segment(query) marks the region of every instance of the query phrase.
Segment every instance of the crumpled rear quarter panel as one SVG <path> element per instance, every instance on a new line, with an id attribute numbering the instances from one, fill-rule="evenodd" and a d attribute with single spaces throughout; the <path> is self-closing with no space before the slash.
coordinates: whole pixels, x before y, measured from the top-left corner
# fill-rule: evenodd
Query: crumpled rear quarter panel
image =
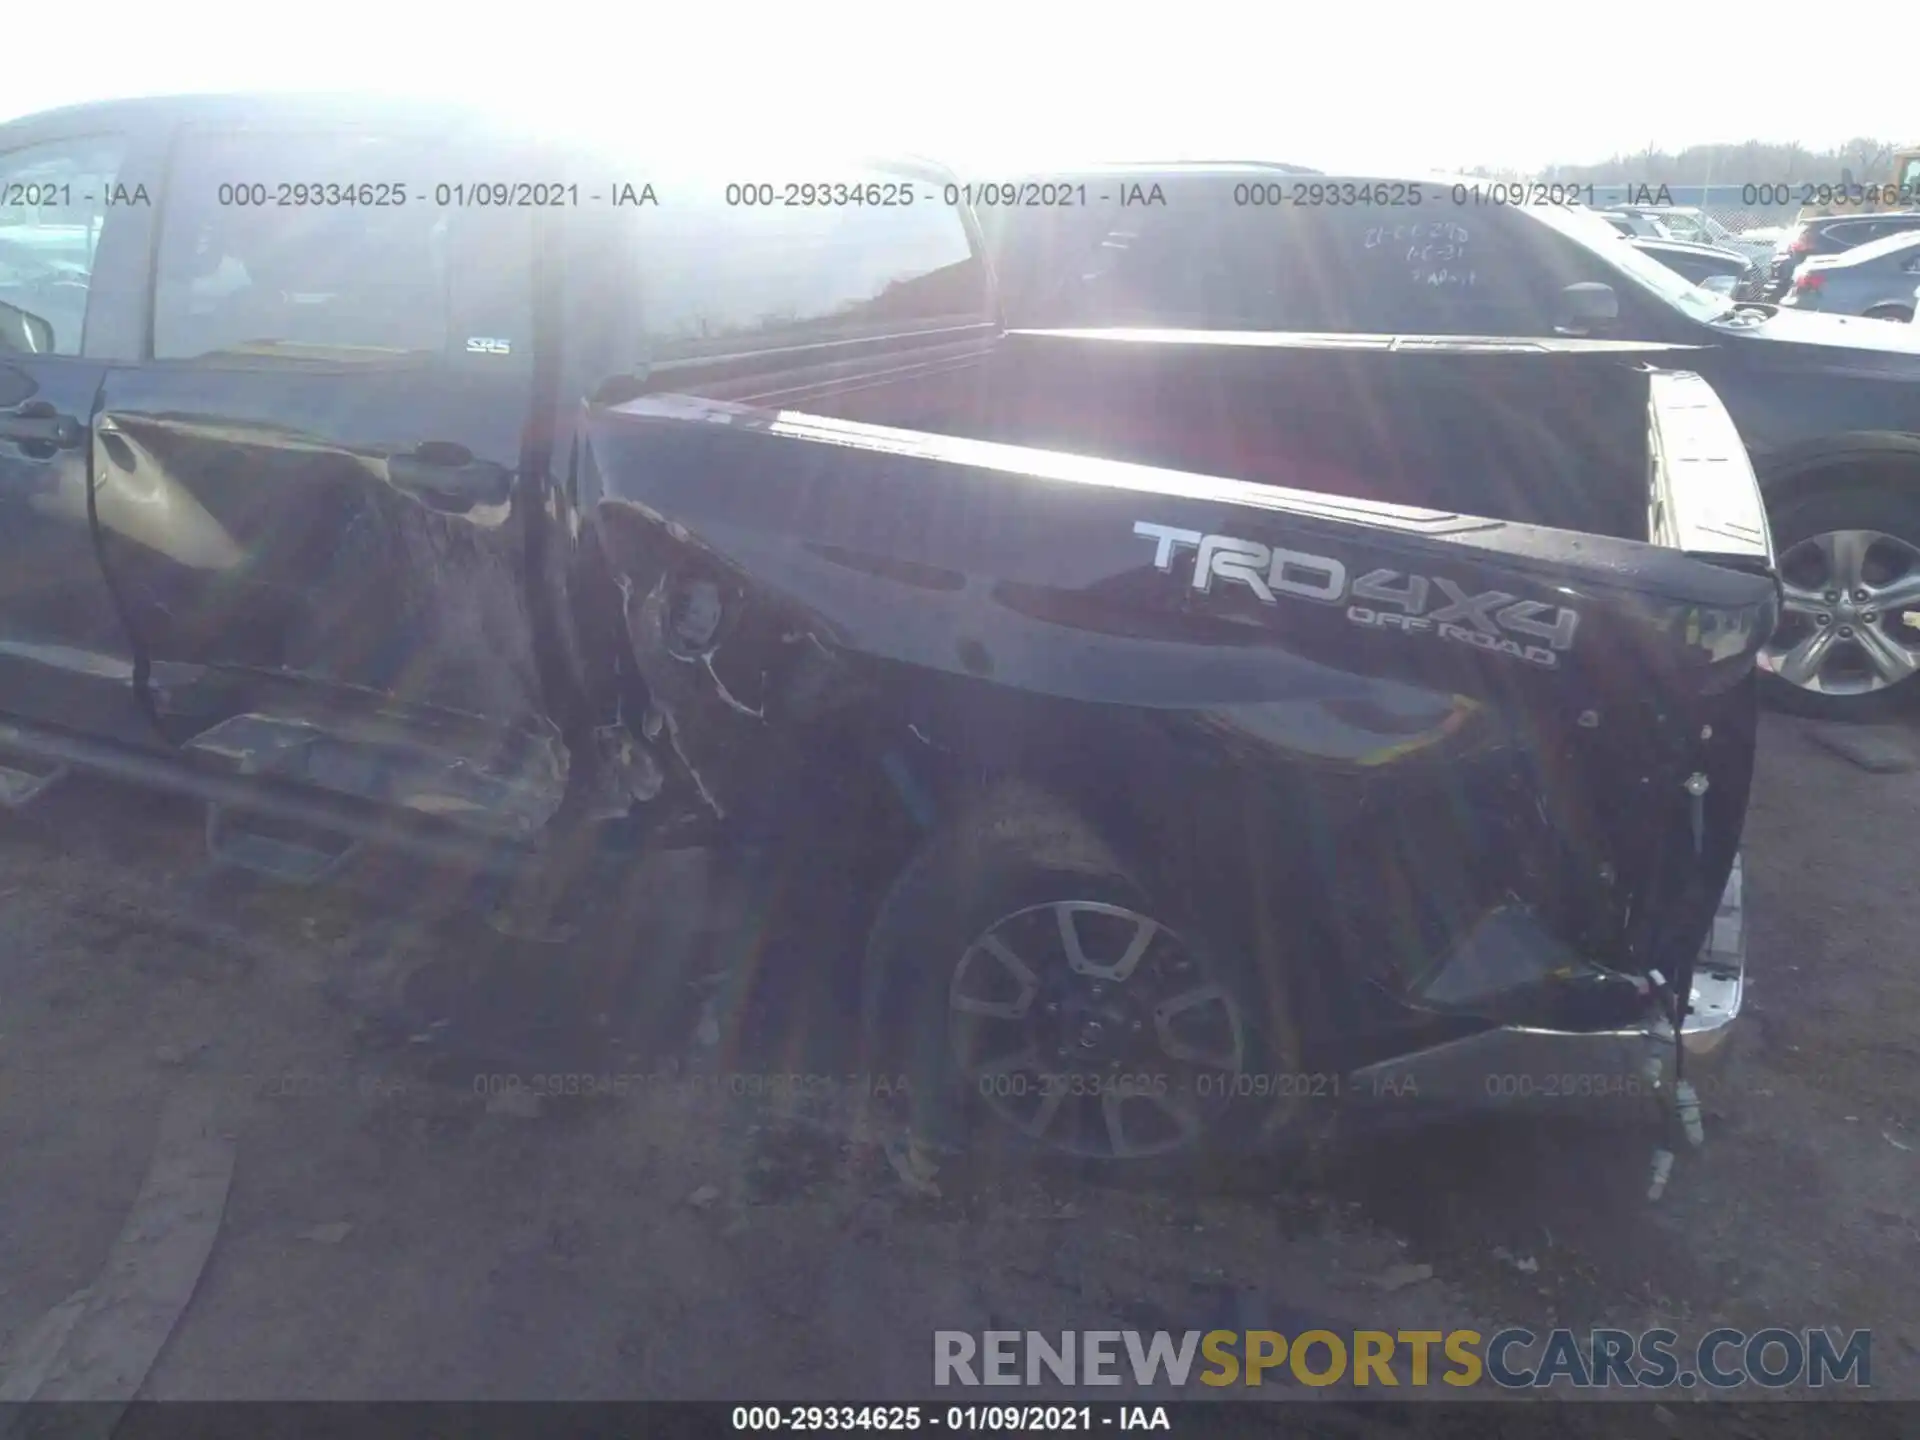
<path id="1" fill-rule="evenodd" d="M 1679 854 L 1647 828 L 1677 837 L 1710 900 L 1730 863 L 1750 766 L 1752 689 L 1737 655 L 1771 624 L 1769 585 L 1621 541 L 1565 536 L 1525 555 L 1509 526 L 1428 512 L 1360 512 L 1324 497 L 1000 447 L 889 432 L 672 396 L 597 412 L 587 424 L 579 488 L 588 537 L 619 594 L 620 630 L 649 707 L 640 728 L 666 754 L 680 800 L 720 819 L 770 804 L 787 776 L 842 765 L 850 793 L 904 761 L 933 791 L 1016 772 L 1073 801 L 1200 912 L 1264 948 L 1279 944 L 1337 977 L 1327 1003 L 1363 1029 L 1376 998 L 1416 1003 L 1441 974 L 1462 944 L 1506 944 L 1520 921 L 1553 940 L 1532 970 L 1456 1006 L 1480 1015 L 1563 1002 L 1569 965 L 1587 974 L 1596 1015 L 1621 1004 L 1616 972 L 1643 969 L 1672 937 L 1662 866 Z M 1383 563 L 1442 565 L 1471 592 L 1491 586 L 1581 602 L 1584 650 L 1550 669 L 1472 647 L 1355 626 L 1338 604 L 1259 605 L 1251 595 L 1201 594 L 1161 568 L 1134 524 L 1146 521 L 1256 536 L 1339 554 L 1353 575 Z M 1707 815 L 1711 844 L 1693 845 L 1681 779 L 1707 762 L 1724 778 Z M 788 816 L 800 831 L 834 823 L 819 811 Z M 1717 751 L 1700 749 L 1706 715 L 1719 719 Z"/>

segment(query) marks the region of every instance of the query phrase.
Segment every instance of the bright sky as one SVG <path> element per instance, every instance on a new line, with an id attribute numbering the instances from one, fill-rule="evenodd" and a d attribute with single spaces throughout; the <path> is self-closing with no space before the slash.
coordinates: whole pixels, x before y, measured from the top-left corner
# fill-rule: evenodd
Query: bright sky
<path id="1" fill-rule="evenodd" d="M 611 0 L 536 0 L 529 4 L 345 0 L 92 0 L 74 11 L 72 44 L 17 47 L 0 86 L 0 119 L 97 97 L 208 90 L 379 90 L 588 112 L 588 119 L 658 132 L 664 149 L 701 137 L 734 152 L 815 135 L 868 150 L 913 150 L 964 167 L 1033 167 L 1079 159 L 1273 158 L 1337 169 L 1421 170 L 1592 161 L 1622 150 L 1761 138 L 1824 147 L 1856 135 L 1920 142 L 1920 107 L 1897 77 L 1815 57 L 1785 72 L 1750 44 L 1754 19 L 1700 0 L 1608 0 L 1583 7 L 1490 0 L 1281 5 L 1269 0 L 1111 0 L 1099 5 L 981 0 L 936 5 L 819 0 L 748 6 L 689 0 L 675 12 Z"/>

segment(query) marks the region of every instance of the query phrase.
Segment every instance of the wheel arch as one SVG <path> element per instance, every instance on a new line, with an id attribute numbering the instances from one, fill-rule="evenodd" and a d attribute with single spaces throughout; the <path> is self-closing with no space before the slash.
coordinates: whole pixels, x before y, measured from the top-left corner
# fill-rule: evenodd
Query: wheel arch
<path id="1" fill-rule="evenodd" d="M 985 734 L 1022 736 L 1021 744 L 970 747 L 935 769 L 931 753 L 921 759 L 923 781 L 943 822 L 967 811 L 987 792 L 1020 793 L 1038 808 L 1075 819 L 1184 925 L 1195 927 L 1215 950 L 1237 952 L 1245 978 L 1258 981 L 1268 1013 L 1309 1025 L 1339 1012 L 1332 937 L 1318 929 L 1324 918 L 1286 903 L 1283 897 L 1312 893 L 1310 834 L 1274 822 L 1291 808 L 1282 798 L 1299 778 L 1205 738 L 1205 727 L 1175 713 L 1125 709 L 1081 715 L 1031 699 L 1031 724 L 986 726 Z"/>
<path id="2" fill-rule="evenodd" d="M 1756 471 L 1768 503 L 1775 507 L 1798 500 L 1817 490 L 1881 483 L 1910 486 L 1920 493 L 1920 435 L 1897 432 L 1862 432 L 1795 444 L 1757 460 Z"/>
<path id="3" fill-rule="evenodd" d="M 1038 909 L 1106 911 L 1158 922 L 1137 934 L 1162 934 L 1213 970 L 1225 993 L 1213 992 L 1237 1014 L 1233 1071 L 1250 1074 L 1297 1072 L 1302 1032 L 1290 985 L 1268 986 L 1287 978 L 1254 954 L 1228 952 L 1216 930 L 1156 889 L 1155 876 L 1141 872 L 1139 858 L 1102 831 L 1114 812 L 1030 772 L 981 775 L 946 796 L 950 809 L 895 877 L 878 907 L 863 950 L 860 1002 L 861 1064 L 875 1073 L 907 1075 L 906 1099 L 915 1133 L 943 1150 L 966 1144 L 969 1087 L 955 1086 L 946 1042 L 947 988 L 983 934 Z M 1241 1102 L 1232 1115 L 1218 1110 L 1204 1146 L 1235 1136 L 1282 1134 L 1298 1105 Z M 1103 1157 L 1192 1156 L 1184 1145 L 1171 1151 L 1140 1151 Z M 1030 1001 L 1039 987 L 1030 973 L 1025 994 Z M 1214 1090 L 1216 1098 L 1245 1092 Z"/>

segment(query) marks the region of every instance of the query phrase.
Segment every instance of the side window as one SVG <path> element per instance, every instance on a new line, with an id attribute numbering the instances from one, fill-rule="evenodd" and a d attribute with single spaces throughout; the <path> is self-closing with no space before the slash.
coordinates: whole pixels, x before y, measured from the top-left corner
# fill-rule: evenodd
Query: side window
<path id="1" fill-rule="evenodd" d="M 1207 205 L 1167 211 L 1109 212 L 1110 223 L 1096 243 L 1088 245 L 1079 275 L 1071 277 L 1057 313 L 1048 323 L 1178 328 L 1275 329 L 1285 301 L 1276 291 L 1275 239 L 1271 215 Z"/>
<path id="2" fill-rule="evenodd" d="M 176 159 L 161 221 L 152 354 L 159 359 L 353 354 L 357 358 L 526 354 L 531 348 L 532 209 L 471 205 L 446 180 L 472 171 L 448 144 L 423 139 L 353 134 L 246 134 L 189 136 Z"/>
<path id="3" fill-rule="evenodd" d="M 1059 323 L 1293 331 L 1338 328 L 1327 317 L 1352 310 L 1344 296 L 1351 281 L 1345 256 L 1327 256 L 1323 239 L 1304 222 L 1307 211 L 1235 205 L 1218 192 L 1184 197 L 1164 209 L 1116 210 L 1104 236 L 1088 250 L 1087 261 L 1071 290 L 1069 312 Z"/>
<path id="4" fill-rule="evenodd" d="M 988 274 L 958 209 L 944 204 L 938 183 L 875 171 L 808 183 L 806 190 L 841 184 L 860 190 L 863 204 L 786 204 L 785 183 L 728 187 L 707 179 L 662 182 L 658 204 L 636 211 L 634 230 L 646 347 L 655 361 L 723 354 L 735 350 L 977 323 L 992 314 Z"/>
<path id="5" fill-rule="evenodd" d="M 125 148 L 120 137 L 95 136 L 58 141 L 0 154 L 0 302 L 45 322 L 52 335 L 51 354 L 79 355 L 94 260 Z M 0 336 L 12 335 L 17 327 L 0 325 Z"/>
<path id="6" fill-rule="evenodd" d="M 1100 263 L 1103 242 L 1114 227 L 1115 208 L 1096 206 L 1033 207 L 997 205 L 975 211 L 986 236 L 1009 326 L 1073 323 L 1072 311 L 1075 294 L 1084 276 Z"/>
<path id="7" fill-rule="evenodd" d="M 1695 284 L 1700 283 L 1711 276 L 1722 272 L 1713 260 L 1700 258 L 1689 255 L 1668 253 L 1654 253 L 1653 258 Z"/>
<path id="8" fill-rule="evenodd" d="M 1292 264 L 1311 301 L 1315 329 L 1452 336 L 1538 334 L 1548 325 L 1533 271 L 1513 233 L 1512 218 L 1493 206 L 1474 208 L 1435 203 L 1421 206 L 1318 207 L 1294 212 L 1298 233 Z"/>

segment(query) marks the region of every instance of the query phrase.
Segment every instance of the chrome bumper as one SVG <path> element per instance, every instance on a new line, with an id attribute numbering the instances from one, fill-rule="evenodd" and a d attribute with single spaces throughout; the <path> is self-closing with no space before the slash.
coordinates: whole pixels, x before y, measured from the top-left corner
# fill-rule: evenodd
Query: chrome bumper
<path id="1" fill-rule="evenodd" d="M 1675 1049 L 1671 1024 L 1664 1016 L 1650 1013 L 1645 1024 L 1629 1029 L 1585 1033 L 1518 1026 L 1500 1027 L 1356 1070 L 1348 1078 L 1346 1093 L 1363 1100 L 1538 1111 L 1646 1105 L 1672 1094 Z M 1682 1025 L 1681 1043 L 1686 1051 L 1684 1075 L 1704 1097 L 1711 1097 L 1732 1024 L 1742 1007 L 1746 952 L 1742 860 L 1737 857 L 1693 979 L 1690 1011 Z"/>

